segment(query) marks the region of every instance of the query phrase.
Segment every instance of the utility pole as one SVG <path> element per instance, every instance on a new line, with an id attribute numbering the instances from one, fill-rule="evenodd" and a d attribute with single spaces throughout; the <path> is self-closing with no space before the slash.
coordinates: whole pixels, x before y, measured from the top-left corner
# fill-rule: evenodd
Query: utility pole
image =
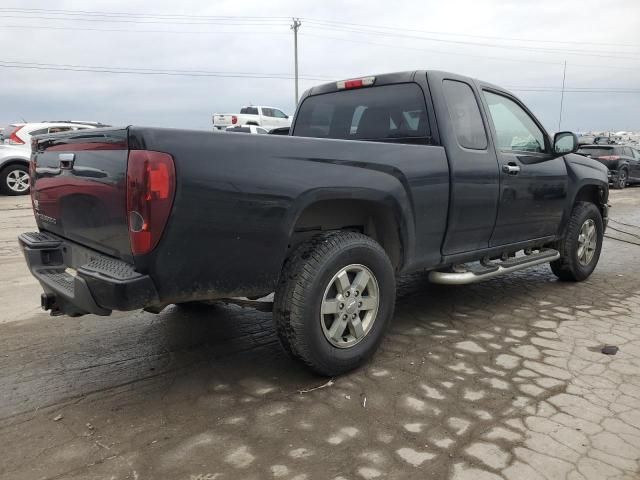
<path id="1" fill-rule="evenodd" d="M 297 18 L 292 18 L 293 24 L 290 26 L 294 33 L 294 53 L 295 75 L 295 101 L 294 106 L 297 106 L 299 95 L 299 89 L 298 82 L 299 78 L 298 71 L 298 30 L 301 25 L 301 21 Z"/>
<path id="2" fill-rule="evenodd" d="M 563 104 L 565 88 L 566 72 L 567 63 L 565 60 L 564 62 L 563 77 L 561 95 L 560 109 L 559 116 L 558 131 L 561 131 L 561 127 L 563 108 Z"/>

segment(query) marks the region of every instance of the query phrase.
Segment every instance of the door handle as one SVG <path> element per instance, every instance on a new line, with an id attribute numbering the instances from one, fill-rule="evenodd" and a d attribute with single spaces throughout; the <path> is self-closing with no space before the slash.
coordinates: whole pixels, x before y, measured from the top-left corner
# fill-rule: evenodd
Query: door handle
<path id="1" fill-rule="evenodd" d="M 508 164 L 504 164 L 502 167 L 503 172 L 510 175 L 518 175 L 520 171 L 520 166 L 513 164 L 514 163 L 510 163 Z"/>
<path id="2" fill-rule="evenodd" d="M 75 157 L 75 154 L 71 153 L 65 153 L 63 154 L 59 154 L 59 168 L 61 169 L 65 169 L 69 170 L 73 168 L 74 161 Z"/>

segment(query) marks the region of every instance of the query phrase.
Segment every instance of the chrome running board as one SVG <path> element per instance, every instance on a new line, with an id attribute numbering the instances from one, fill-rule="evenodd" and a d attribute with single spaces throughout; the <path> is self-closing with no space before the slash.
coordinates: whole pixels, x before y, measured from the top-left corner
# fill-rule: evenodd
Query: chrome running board
<path id="1" fill-rule="evenodd" d="M 429 274 L 429 280 L 434 283 L 452 285 L 460 285 L 473 283 L 545 263 L 549 263 L 560 258 L 560 254 L 557 250 L 551 249 L 540 249 L 531 253 L 516 257 L 512 257 L 503 261 L 486 261 L 472 267 L 463 266 L 459 271 L 431 271 Z"/>

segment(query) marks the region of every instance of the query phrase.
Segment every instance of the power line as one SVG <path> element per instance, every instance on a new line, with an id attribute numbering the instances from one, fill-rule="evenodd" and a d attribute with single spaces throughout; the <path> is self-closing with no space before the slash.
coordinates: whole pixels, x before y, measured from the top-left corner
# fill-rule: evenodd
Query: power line
<path id="1" fill-rule="evenodd" d="M 378 35 L 427 41 L 451 44 L 504 49 L 514 50 L 515 49 L 520 50 L 569 55 L 585 56 L 603 58 L 617 58 L 629 60 L 640 60 L 640 56 L 630 56 L 618 55 L 617 52 L 577 50 L 555 49 L 540 47 L 532 47 L 496 44 L 481 42 L 473 42 L 461 40 L 448 40 L 437 38 L 412 35 L 401 33 L 385 31 L 361 30 L 337 27 L 326 27 L 310 24 L 309 28 L 322 30 L 369 35 Z"/>
<path id="2" fill-rule="evenodd" d="M 73 21 L 92 22 L 138 24 L 191 25 L 220 25 L 253 26 L 276 26 L 289 25 L 285 22 L 280 20 L 266 20 L 262 21 L 250 20 L 237 20 L 231 17 L 225 18 L 194 21 L 182 21 L 176 22 L 175 20 L 163 21 L 166 19 L 154 20 L 142 20 L 146 17 L 135 19 L 117 17 L 111 18 L 59 18 L 47 16 L 32 16 L 25 17 L 31 19 L 61 21 Z M 328 26 L 321 24 L 315 24 L 311 23 L 310 28 L 333 31 L 370 35 L 382 35 L 403 38 L 416 39 L 426 41 L 456 44 L 493 48 L 513 49 L 515 46 L 458 40 L 447 40 L 439 38 L 411 35 L 389 31 L 358 29 L 342 27 L 338 25 Z M 618 58 L 630 60 L 640 60 L 640 57 L 633 57 L 617 55 L 612 52 L 598 51 L 601 53 L 594 53 L 583 50 L 574 50 L 552 49 L 540 47 L 530 47 L 518 46 L 517 48 L 522 50 L 537 51 L 548 53 L 563 53 L 569 55 L 578 55 L 605 58 Z M 3 18 L 25 18 L 24 16 L 14 15 L 3 15 Z"/>
<path id="3" fill-rule="evenodd" d="M 286 80 L 295 79 L 295 76 L 287 73 L 241 72 L 214 71 L 200 70 L 158 69 L 131 67 L 122 67 L 50 63 L 24 62 L 5 60 L 0 60 L 0 68 L 27 69 L 61 71 L 143 75 L 157 75 L 191 77 L 249 78 Z M 575 89 L 566 87 L 565 92 L 580 93 L 640 93 L 640 89 L 621 89 L 614 87 L 580 87 Z M 515 86 L 506 88 L 513 91 L 526 91 L 548 93 L 555 93 L 561 90 L 551 87 L 539 87 L 523 88 Z M 340 78 L 346 78 L 346 76 L 299 75 L 305 80 L 330 81 Z"/>
<path id="4" fill-rule="evenodd" d="M 283 31 L 263 30 L 219 30 L 215 31 L 207 30 L 145 30 L 118 28 L 108 29 L 102 28 L 80 27 L 28 25 L 0 25 L 0 28 L 32 29 L 36 28 L 39 30 L 43 29 L 56 30 L 67 32 L 82 31 L 109 32 L 144 33 L 182 34 L 203 35 L 213 35 L 239 33 L 246 35 L 262 34 L 279 35 L 288 35 L 288 33 Z"/>
<path id="5" fill-rule="evenodd" d="M 629 47 L 638 48 L 638 44 L 610 43 L 582 41 L 560 40 L 530 39 L 524 38 L 512 37 L 492 36 L 472 34 L 443 32 L 439 31 L 431 31 L 419 29 L 410 29 L 402 27 L 403 31 L 440 35 L 443 36 L 457 36 L 473 38 L 479 38 L 491 40 L 503 40 L 523 42 L 545 43 L 558 44 L 597 45 L 606 46 Z M 327 20 L 321 20 L 303 17 L 307 22 L 328 25 L 354 26 L 362 28 L 396 30 L 400 27 L 385 26 Z"/>
<path id="6" fill-rule="evenodd" d="M 468 57 L 477 58 L 524 63 L 530 63 L 551 65 L 558 66 L 563 64 L 560 62 L 540 61 L 524 59 L 517 59 L 505 57 L 499 57 L 483 55 L 437 50 L 408 46 L 402 46 L 401 49 L 406 50 L 421 51 L 431 53 L 436 53 L 446 55 L 464 56 Z M 334 40 L 342 42 L 355 43 L 359 43 L 384 47 L 391 48 L 398 51 L 399 47 L 396 43 L 395 45 L 375 42 L 359 39 L 349 39 L 316 34 L 300 33 L 301 36 L 318 38 Z"/>
<path id="7" fill-rule="evenodd" d="M 44 9 L 34 8 L 4 7 L 0 7 L 0 11 L 5 11 L 19 13 L 34 13 L 79 16 L 103 16 L 157 18 L 176 18 L 199 19 L 207 18 L 208 19 L 229 19 L 233 20 L 240 19 L 265 20 L 279 20 L 288 21 L 291 17 L 283 16 L 230 16 L 208 15 L 165 14 L 153 14 L 126 12 L 109 12 L 99 11 L 77 10 Z"/>
<path id="8" fill-rule="evenodd" d="M 36 8 L 0 7 L 0 11 L 27 14 L 39 14 L 71 16 L 115 17 L 169 19 L 185 19 L 235 21 L 241 20 L 262 21 L 275 21 L 288 22 L 290 17 L 282 16 L 224 16 L 202 15 L 170 14 L 154 14 L 122 12 L 113 12 L 82 10 L 45 9 Z M 490 40 L 504 40 L 531 43 L 590 45 L 629 47 L 637 48 L 638 44 L 612 43 L 555 39 L 554 40 L 482 35 L 463 33 L 455 33 L 417 29 L 410 29 L 402 27 L 403 31 L 431 34 L 445 36 L 475 38 Z M 386 30 L 397 30 L 399 27 L 348 22 L 302 17 L 306 22 L 332 26 L 355 27 L 363 29 Z"/>
<path id="9" fill-rule="evenodd" d="M 46 13 L 60 15 L 83 15 L 121 17 L 126 15 L 127 19 L 116 18 L 115 20 L 96 18 L 88 19 L 87 21 L 109 22 L 113 21 L 130 23 L 171 24 L 176 22 L 156 21 L 142 21 L 139 19 L 154 18 L 163 20 L 188 19 L 197 19 L 197 22 L 178 22 L 177 25 L 215 25 L 252 27 L 257 26 L 279 27 L 285 25 L 286 17 L 228 16 L 202 16 L 175 14 L 134 14 L 111 12 L 101 12 L 40 9 L 6 8 L 0 8 L 0 11 L 31 13 Z M 374 26 L 344 22 L 316 20 L 310 18 L 309 22 L 317 24 L 315 28 L 325 28 L 320 26 L 334 26 L 339 28 L 328 28 L 330 30 L 348 33 L 371 34 L 377 34 L 421 39 L 427 41 L 445 42 L 494 48 L 513 48 L 550 53 L 564 53 L 572 55 L 582 55 L 603 58 L 619 58 L 631 60 L 635 60 L 640 58 L 616 55 L 603 51 L 568 50 L 488 44 L 484 43 L 456 41 L 406 35 L 393 32 L 344 28 L 345 24 L 370 28 Z M 196 32 L 161 30 L 91 29 L 74 27 L 74 30 L 152 33 L 216 34 L 225 32 L 198 31 Z M 430 32 L 439 35 L 457 36 L 477 38 L 488 38 L 496 40 L 505 39 L 517 41 L 536 41 L 529 39 L 519 39 L 512 37 L 495 37 L 465 34 L 458 34 L 439 32 Z M 59 20 L 84 20 L 81 18 L 73 18 L 69 19 L 34 16 L 25 18 Z M 68 30 L 72 27 L 37 26 L 40 28 L 46 28 L 54 30 Z M 580 67 L 595 68 L 602 68 L 601 66 L 583 65 L 575 65 Z M 10 28 L 30 28 L 14 25 L 6 25 Z M 474 55 L 448 52 L 448 54 L 470 56 Z M 530 63 L 557 63 L 526 60 Z M 406 31 L 427 32 L 423 30 L 405 29 Z M 371 42 L 367 43 L 382 46 L 388 45 Z M 622 67 L 605 67 L 607 68 L 634 69 Z M 562 43 L 586 43 L 590 42 L 558 42 Z M 375 28 L 392 29 L 396 27 L 380 27 Z M 3 18 L 16 18 L 6 14 Z M 504 58 L 508 61 L 518 61 L 520 60 Z M 501 60 L 499 57 L 484 57 Z M 347 40 L 324 36 L 342 41 Z M 264 32 L 276 34 L 285 32 Z M 543 42 L 553 42 L 548 39 Z M 131 21 L 131 17 L 138 18 Z M 477 55 L 480 59 L 484 56 Z M 417 49 L 410 47 L 402 47 L 406 48 Z"/>
<path id="10" fill-rule="evenodd" d="M 376 42 L 360 39 L 350 39 L 342 37 L 337 37 L 320 34 L 305 33 L 301 33 L 300 36 L 339 41 L 344 42 L 360 44 L 373 45 L 393 49 L 397 51 L 401 48 L 403 50 L 419 51 L 447 55 L 460 56 L 510 62 L 559 66 L 564 64 L 561 62 L 554 62 L 550 61 L 534 60 L 523 58 L 515 58 L 463 53 L 444 50 L 438 50 L 409 46 L 404 46 L 400 47 L 396 44 L 389 44 Z M 628 70 L 638 71 L 638 67 L 626 67 L 600 64 L 596 65 L 588 65 L 571 63 L 571 67 L 593 68 L 602 71 L 603 69 Z"/>
<path id="11" fill-rule="evenodd" d="M 34 62 L 23 62 L 0 60 L 0 68 L 28 69 L 101 73 L 124 74 L 147 75 L 185 76 L 190 77 L 208 77 L 241 78 L 280 79 L 294 79 L 293 75 L 285 73 L 238 72 L 207 71 L 199 70 L 189 70 L 149 69 L 130 67 L 110 67 L 67 64 L 40 63 Z M 301 76 L 308 80 L 312 80 L 327 81 L 329 77 L 321 76 L 310 76 Z"/>
<path id="12" fill-rule="evenodd" d="M 36 28 L 40 30 L 45 29 L 67 32 L 82 31 L 128 33 L 184 34 L 189 35 L 220 35 L 238 33 L 245 35 L 287 35 L 289 33 L 271 30 L 220 30 L 216 31 L 206 30 L 145 30 L 118 28 L 103 28 L 32 25 L 0 24 L 0 28 L 31 29 Z M 510 62 L 555 65 L 562 65 L 562 62 L 555 62 L 526 59 L 522 58 L 518 59 L 514 58 L 472 54 L 407 46 L 403 46 L 402 50 L 409 50 L 450 55 Z M 387 44 L 359 39 L 349 39 L 324 35 L 305 33 L 299 34 L 306 37 L 334 40 L 342 42 L 358 43 L 383 47 L 398 50 L 398 45 Z M 605 69 L 628 70 L 638 71 L 637 67 L 628 67 L 609 65 L 591 65 L 571 63 L 571 67 L 589 68 L 601 70 Z"/>
<path id="13" fill-rule="evenodd" d="M 84 19 L 78 18 L 59 18 L 47 16 L 33 16 L 7 15 L 3 14 L 1 18 L 16 18 L 42 20 L 65 21 L 97 22 L 108 23 L 143 24 L 186 25 L 234 25 L 257 26 L 264 26 L 268 25 L 279 26 L 288 25 L 283 21 L 262 22 L 256 21 L 243 21 L 239 20 L 235 21 L 224 20 L 222 19 L 216 20 L 194 21 L 172 21 L 154 20 L 132 19 L 116 18 L 112 19 L 96 18 L 88 18 Z"/>

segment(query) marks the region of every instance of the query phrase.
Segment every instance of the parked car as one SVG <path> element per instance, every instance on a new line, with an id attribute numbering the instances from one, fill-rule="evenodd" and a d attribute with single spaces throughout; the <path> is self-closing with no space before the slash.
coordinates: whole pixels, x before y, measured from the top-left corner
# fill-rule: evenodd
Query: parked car
<path id="1" fill-rule="evenodd" d="M 245 125 L 243 126 L 236 126 L 228 127 L 224 130 L 227 132 L 238 133 L 263 134 L 268 134 L 269 132 L 267 129 L 253 125 Z"/>
<path id="2" fill-rule="evenodd" d="M 291 118 L 281 110 L 273 107 L 259 106 L 242 107 L 240 114 L 214 114 L 212 118 L 214 128 L 220 130 L 225 129 L 230 126 L 237 126 L 252 125 L 264 127 L 268 130 L 280 127 L 287 127 L 291 125 Z"/>
<path id="3" fill-rule="evenodd" d="M 278 128 L 270 129 L 269 134 L 274 135 L 289 135 L 290 133 L 290 127 L 280 127 Z"/>
<path id="4" fill-rule="evenodd" d="M 28 194 L 30 186 L 29 171 L 29 162 L 31 151 L 31 138 L 36 135 L 76 131 L 105 125 L 94 122 L 53 121 L 51 122 L 23 123 L 12 123 L 4 129 L 0 143 L 0 192 L 6 195 L 21 195 Z"/>
<path id="5" fill-rule="evenodd" d="M 593 144 L 598 145 L 605 145 L 616 144 L 615 140 L 608 136 L 596 136 L 593 141 Z"/>
<path id="6" fill-rule="evenodd" d="M 616 145 L 593 145 L 591 146 L 581 146 L 577 152 L 578 153 L 587 157 L 595 159 L 607 167 L 610 182 L 614 188 L 621 189 L 625 188 L 628 184 L 633 183 L 640 182 L 640 152 L 632 147 Z"/>
<path id="7" fill-rule="evenodd" d="M 608 216 L 607 169 L 600 163 L 577 154 L 577 137 L 570 132 L 558 132 L 551 141 L 542 125 L 520 100 L 505 90 L 484 82 L 444 72 L 418 70 L 323 84 L 307 91 L 301 99 L 289 137 L 273 135 L 211 135 L 206 132 L 137 127 L 94 130 L 91 135 L 70 133 L 36 139 L 32 199 L 39 231 L 19 236 L 28 267 L 43 286 L 42 307 L 55 315 L 111 314 L 115 310 L 143 309 L 159 313 L 166 305 L 236 297 L 261 298 L 275 290 L 273 313 L 277 335 L 288 352 L 318 373 L 331 376 L 357 367 L 375 352 L 394 313 L 396 274 L 428 270 L 432 282 L 454 285 L 467 284 L 547 262 L 562 281 L 583 281 L 597 266 Z M 87 186 L 105 187 L 98 197 Z"/>
<path id="8" fill-rule="evenodd" d="M 592 135 L 579 135 L 578 138 L 579 145 L 589 145 L 594 144 L 594 141 L 596 137 Z"/>

